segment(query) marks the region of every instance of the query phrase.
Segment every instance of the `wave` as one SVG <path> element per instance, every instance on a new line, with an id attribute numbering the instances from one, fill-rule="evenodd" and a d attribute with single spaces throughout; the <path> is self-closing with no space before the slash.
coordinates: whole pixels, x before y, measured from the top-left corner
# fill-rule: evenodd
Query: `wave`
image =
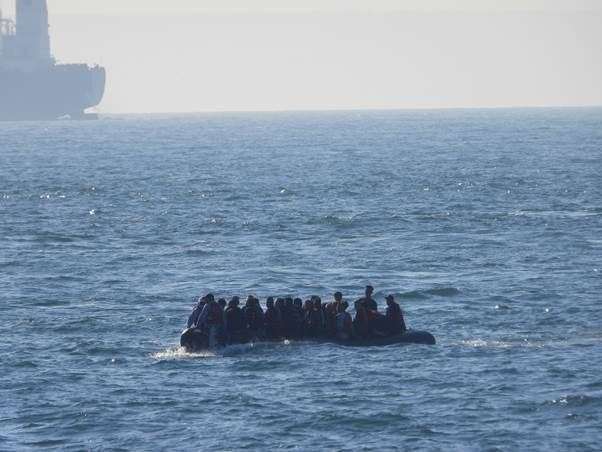
<path id="1" fill-rule="evenodd" d="M 215 254 L 215 252 L 211 250 L 203 249 L 186 249 L 184 253 L 185 255 L 193 257 L 203 257 L 213 255 Z"/>
<path id="2" fill-rule="evenodd" d="M 412 291 L 398 294 L 398 297 L 404 299 L 426 299 L 428 298 L 423 292 L 416 290 Z"/>
<path id="3" fill-rule="evenodd" d="M 397 294 L 399 298 L 404 299 L 426 299 L 431 296 L 444 297 L 453 297 L 458 295 L 461 293 L 459 289 L 450 286 L 448 287 L 437 287 L 429 289 L 419 290 L 415 290 L 401 293 Z"/>
<path id="4" fill-rule="evenodd" d="M 170 348 L 151 354 L 150 357 L 155 360 L 160 361 L 187 360 L 185 359 L 213 358 L 217 355 L 212 352 L 207 351 L 201 352 L 194 352 L 194 353 L 186 351 L 186 349 L 182 347 L 173 347 L 175 348 Z"/>
<path id="5" fill-rule="evenodd" d="M 470 340 L 462 340 L 459 344 L 464 346 L 478 348 L 484 347 L 499 348 L 506 348 L 511 346 L 511 344 L 500 341 L 490 341 L 479 339 L 472 339 Z"/>
<path id="6" fill-rule="evenodd" d="M 510 216 L 538 218 L 550 218 L 573 219 L 577 219 L 601 215 L 600 209 L 572 210 L 533 210 L 518 210 L 509 213 Z"/>
<path id="7" fill-rule="evenodd" d="M 566 407 L 581 407 L 591 405 L 598 405 L 602 403 L 602 397 L 598 397 L 584 394 L 578 394 L 574 395 L 568 395 L 555 399 L 545 402 L 545 405 L 553 406 Z"/>
<path id="8" fill-rule="evenodd" d="M 440 288 L 436 288 L 430 289 L 425 291 L 426 294 L 444 297 L 448 297 L 455 296 L 460 294 L 460 290 L 454 287 L 442 287 Z"/>
<path id="9" fill-rule="evenodd" d="M 312 225 L 327 225 L 341 227 L 351 227 L 357 224 L 358 220 L 353 216 L 339 216 L 331 214 L 318 217 L 307 220 L 307 224 Z"/>
<path id="10" fill-rule="evenodd" d="M 531 348 L 558 347 L 590 346 L 602 343 L 602 337 L 595 335 L 584 335 L 576 337 L 549 339 L 533 339 L 521 338 L 502 340 L 494 340 L 475 338 L 477 339 L 466 339 L 458 342 L 454 342 L 450 345 L 457 345 L 475 348 L 506 348 L 527 347 Z"/>
<path id="11" fill-rule="evenodd" d="M 179 346 L 170 348 L 151 354 L 150 357 L 155 360 L 160 361 L 187 360 L 190 359 L 202 359 L 220 357 L 230 357 L 248 353 L 254 351 L 263 350 L 267 348 L 272 349 L 277 345 L 287 346 L 291 345 L 291 341 L 285 340 L 279 343 L 269 342 L 260 342 L 244 344 L 229 345 L 217 351 L 187 352 L 185 348 Z"/>

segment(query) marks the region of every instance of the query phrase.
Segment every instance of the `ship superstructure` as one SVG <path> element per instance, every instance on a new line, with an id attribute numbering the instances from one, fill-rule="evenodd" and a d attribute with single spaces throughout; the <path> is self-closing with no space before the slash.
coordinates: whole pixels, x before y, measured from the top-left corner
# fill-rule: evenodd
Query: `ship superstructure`
<path id="1" fill-rule="evenodd" d="M 91 67 L 85 64 L 57 64 L 51 53 L 47 0 L 16 0 L 15 20 L 4 18 L 0 10 L 0 120 L 54 119 L 68 115 L 73 118 L 85 117 L 85 110 L 99 104 L 103 97 L 105 85 L 105 69 L 97 66 Z"/>

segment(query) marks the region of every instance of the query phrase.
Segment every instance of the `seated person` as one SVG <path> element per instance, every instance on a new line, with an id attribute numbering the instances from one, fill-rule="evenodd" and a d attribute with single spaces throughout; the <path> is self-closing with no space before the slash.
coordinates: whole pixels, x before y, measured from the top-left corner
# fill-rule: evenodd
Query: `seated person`
<path id="1" fill-rule="evenodd" d="M 395 302 L 393 295 L 387 295 L 386 300 L 387 305 L 385 318 L 386 324 L 386 329 L 389 334 L 393 335 L 402 334 L 407 331 L 402 311 L 398 303 Z"/>
<path id="2" fill-rule="evenodd" d="M 305 324 L 305 332 L 308 337 L 314 338 L 321 337 L 325 330 L 326 326 L 326 322 L 320 298 L 316 296 L 317 297 L 312 297 L 311 309 L 306 313 Z"/>
<path id="3" fill-rule="evenodd" d="M 346 311 L 348 307 L 348 302 L 342 302 L 336 305 L 338 311 L 335 318 L 336 332 L 336 338 L 340 340 L 348 340 L 352 338 L 353 332 L 353 325 L 351 315 Z"/>
<path id="4" fill-rule="evenodd" d="M 335 337 L 337 336 L 337 331 L 336 318 L 339 312 L 339 309 L 343 302 L 341 292 L 336 292 L 334 295 L 334 301 L 330 303 L 326 304 L 324 312 L 326 320 L 327 328 L 327 332 L 328 336 Z"/>
<path id="5" fill-rule="evenodd" d="M 198 323 L 199 323 L 201 327 L 207 331 L 209 342 L 209 347 L 214 348 L 218 345 L 223 326 L 223 320 L 224 314 L 222 308 L 215 300 L 214 295 L 210 294 L 205 297 L 207 302 L 200 315 Z"/>
<path id="6" fill-rule="evenodd" d="M 204 307 L 206 303 L 205 297 L 199 297 L 195 305 L 191 314 L 188 319 L 187 328 L 197 328 L 198 320 Z"/>
<path id="7" fill-rule="evenodd" d="M 354 336 L 361 338 L 368 338 L 371 334 L 371 330 L 368 318 L 367 311 L 364 304 L 361 299 L 355 302 L 355 309 L 356 313 L 354 318 L 353 323 Z"/>
<path id="8" fill-rule="evenodd" d="M 295 309 L 294 305 L 294 301 L 292 297 L 286 297 L 284 300 L 284 305 L 281 310 L 282 320 L 282 330 L 281 335 L 285 338 L 290 339 L 296 336 Z"/>
<path id="9" fill-rule="evenodd" d="M 228 302 L 228 306 L 225 311 L 225 320 L 226 340 L 228 344 L 241 343 L 246 340 L 246 332 L 244 315 L 239 305 L 240 304 L 239 297 L 235 296 Z"/>
<path id="10" fill-rule="evenodd" d="M 292 332 L 292 337 L 298 339 L 303 337 L 303 333 L 304 319 L 305 313 L 303 309 L 303 302 L 301 298 L 295 298 L 293 301 L 293 319 L 294 329 Z"/>
<path id="11" fill-rule="evenodd" d="M 277 340 L 281 338 L 282 322 L 282 318 L 280 310 L 276 308 L 273 297 L 268 297 L 266 304 L 267 309 L 266 309 L 264 317 L 265 323 L 265 332 L 267 340 Z"/>
<path id="12" fill-rule="evenodd" d="M 373 312 L 378 312 L 378 307 L 377 303 L 372 297 L 374 290 L 374 289 L 371 285 L 367 285 L 365 289 L 365 295 L 361 300 L 365 307 L 368 312 L 375 311 Z"/>
<path id="13" fill-rule="evenodd" d="M 246 327 L 251 340 L 261 336 L 263 332 L 264 322 L 264 314 L 258 300 L 254 296 L 250 295 L 247 299 L 245 306 L 242 310 L 244 314 Z"/>

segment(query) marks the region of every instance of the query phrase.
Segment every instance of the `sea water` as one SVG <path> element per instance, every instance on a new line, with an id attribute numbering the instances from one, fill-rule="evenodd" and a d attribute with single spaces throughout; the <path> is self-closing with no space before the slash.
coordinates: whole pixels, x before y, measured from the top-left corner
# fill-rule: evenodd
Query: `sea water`
<path id="1" fill-rule="evenodd" d="M 0 123 L 0 450 L 511 450 L 599 450 L 602 434 L 602 109 L 528 109 L 377 112 L 279 113 L 106 117 L 94 122 Z M 217 296 L 320 295 L 326 302 L 337 289 L 351 302 L 360 296 L 366 283 L 374 285 L 381 310 L 385 294 L 394 293 L 411 328 L 429 330 L 439 339 L 436 346 L 403 345 L 353 349 L 332 345 L 289 342 L 232 347 L 216 353 L 187 354 L 177 346 L 195 296 L 212 290 Z"/>

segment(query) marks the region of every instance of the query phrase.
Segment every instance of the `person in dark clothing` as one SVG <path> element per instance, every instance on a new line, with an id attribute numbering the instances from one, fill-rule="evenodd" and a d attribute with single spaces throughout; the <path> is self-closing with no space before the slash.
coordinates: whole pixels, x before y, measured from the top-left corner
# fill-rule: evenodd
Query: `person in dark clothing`
<path id="1" fill-rule="evenodd" d="M 224 313 L 220 305 L 216 302 L 214 297 L 211 293 L 206 296 L 207 302 L 200 315 L 198 322 L 202 328 L 206 329 L 209 341 L 209 348 L 215 348 L 220 341 L 220 335 L 223 330 Z"/>
<path id="2" fill-rule="evenodd" d="M 386 298 L 387 305 L 385 318 L 386 324 L 386 329 L 388 333 L 392 335 L 401 334 L 405 333 L 407 330 L 404 319 L 402 311 L 398 303 L 395 302 L 393 295 L 388 295 Z"/>
<path id="3" fill-rule="evenodd" d="M 378 312 L 378 307 L 377 303 L 372 297 L 374 290 L 374 289 L 371 285 L 367 285 L 365 289 L 365 295 L 361 300 L 364 304 L 367 311 L 371 311 Z"/>
<path id="4" fill-rule="evenodd" d="M 261 308 L 260 300 L 256 297 L 253 296 L 253 303 L 257 312 L 262 316 L 263 316 L 264 312 L 262 306 Z"/>
<path id="5" fill-rule="evenodd" d="M 284 300 L 284 305 L 282 309 L 282 313 L 283 331 L 282 336 L 290 340 L 294 335 L 295 328 L 294 315 L 294 302 L 292 297 L 286 297 Z"/>
<path id="6" fill-rule="evenodd" d="M 342 299 L 342 295 L 339 291 L 334 294 L 334 301 L 323 305 L 323 309 L 325 318 L 326 326 L 326 334 L 330 337 L 336 337 L 336 317 L 338 312 L 338 307 Z"/>
<path id="7" fill-rule="evenodd" d="M 298 339 L 303 337 L 304 313 L 303 306 L 303 302 L 301 298 L 295 298 L 293 301 L 293 321 L 294 325 L 293 336 L 294 338 Z"/>
<path id="8" fill-rule="evenodd" d="M 338 310 L 337 314 L 335 318 L 335 334 L 337 339 L 344 340 L 348 340 L 352 338 L 353 332 L 353 327 L 351 315 L 346 311 L 348 307 L 348 303 L 341 301 L 342 302 L 336 305 Z"/>
<path id="9" fill-rule="evenodd" d="M 365 307 L 365 303 L 360 299 L 355 302 L 355 307 L 356 313 L 353 322 L 354 335 L 360 338 L 366 338 L 370 337 L 370 333 L 371 331 L 366 308 Z"/>
<path id="10" fill-rule="evenodd" d="M 284 335 L 284 322 L 283 324 L 284 312 L 285 302 L 284 298 L 278 297 L 275 302 L 275 308 L 278 313 L 280 321 L 279 322 L 279 326 L 278 335 L 281 337 L 285 336 Z"/>
<path id="11" fill-rule="evenodd" d="M 224 315 L 225 319 L 226 340 L 228 344 L 241 343 L 245 341 L 245 336 L 246 336 L 244 315 L 239 306 L 240 302 L 239 297 L 235 296 L 229 301 Z"/>
<path id="12" fill-rule="evenodd" d="M 342 293 L 337 291 L 334 295 L 334 299 L 335 309 L 338 314 L 339 311 L 339 305 L 343 304 L 343 297 Z"/>
<path id="13" fill-rule="evenodd" d="M 196 328 L 198 324 L 198 320 L 201 314 L 206 303 L 205 297 L 199 297 L 197 300 L 192 312 L 189 317 L 187 323 L 187 328 Z"/>
<path id="14" fill-rule="evenodd" d="M 305 318 L 306 318 L 308 313 L 313 309 L 313 300 L 311 299 L 306 299 L 303 305 L 304 317 Z"/>
<path id="15" fill-rule="evenodd" d="M 384 318 L 378 311 L 378 306 L 376 301 L 372 297 L 374 289 L 371 285 L 367 285 L 365 289 L 365 296 L 360 300 L 364 306 L 368 325 L 369 335 L 373 335 L 375 334 L 381 336 L 385 334 L 382 330 L 383 330 Z"/>
<path id="16" fill-rule="evenodd" d="M 217 302 L 220 307 L 222 311 L 223 320 L 222 324 L 218 330 L 218 342 L 221 344 L 225 344 L 227 339 L 226 333 L 225 322 L 225 310 L 227 307 L 227 302 L 225 298 L 220 298 Z"/>
<path id="17" fill-rule="evenodd" d="M 324 313 L 322 309 L 321 300 L 319 297 L 315 296 L 316 297 L 312 297 L 312 307 L 310 311 L 306 314 L 305 325 L 305 329 L 306 333 L 309 337 L 316 338 L 322 336 L 324 332 L 326 327 L 326 323 Z"/>
<path id="18" fill-rule="evenodd" d="M 267 340 L 277 340 L 281 338 L 282 322 L 282 318 L 281 313 L 275 306 L 274 299 L 271 297 L 267 299 L 266 306 L 267 308 L 264 316 L 265 324 L 265 332 Z"/>
<path id="19" fill-rule="evenodd" d="M 254 297 L 250 295 L 247 299 L 243 312 L 245 317 L 245 321 L 247 330 L 251 339 L 257 338 L 261 336 L 264 324 L 264 315 L 258 300 Z"/>

